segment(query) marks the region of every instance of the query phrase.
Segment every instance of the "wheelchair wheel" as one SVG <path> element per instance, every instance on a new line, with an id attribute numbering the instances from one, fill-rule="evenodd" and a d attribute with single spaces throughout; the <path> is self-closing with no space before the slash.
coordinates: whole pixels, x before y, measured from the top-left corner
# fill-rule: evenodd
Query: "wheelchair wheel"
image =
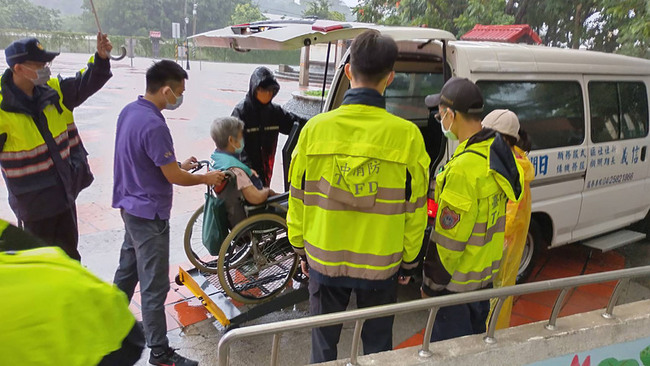
<path id="1" fill-rule="evenodd" d="M 273 214 L 260 214 L 245 219 L 233 228 L 221 248 L 218 260 L 218 274 L 221 285 L 228 296 L 237 301 L 249 304 L 262 302 L 270 299 L 282 291 L 290 281 L 298 265 L 298 257 L 294 252 L 288 240 L 286 221 L 280 216 Z"/>
<path id="2" fill-rule="evenodd" d="M 212 273 L 217 273 L 217 256 L 213 256 L 203 244 L 202 240 L 203 212 L 204 207 L 202 204 L 194 213 L 189 220 L 185 229 L 184 242 L 184 246 L 185 252 L 190 262 L 198 269 L 203 272 Z"/>

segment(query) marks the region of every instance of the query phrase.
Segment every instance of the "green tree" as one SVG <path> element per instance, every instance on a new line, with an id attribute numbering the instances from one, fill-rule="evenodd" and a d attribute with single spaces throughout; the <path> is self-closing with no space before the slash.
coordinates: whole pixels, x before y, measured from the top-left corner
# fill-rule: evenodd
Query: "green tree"
<path id="1" fill-rule="evenodd" d="M 354 10 L 359 21 L 396 25 L 424 26 L 448 30 L 459 37 L 476 24 L 529 24 L 540 36 L 544 44 L 559 47 L 584 48 L 608 52 L 617 52 L 650 58 L 648 48 L 650 44 L 650 8 L 648 0 L 578 0 L 574 1 L 558 0 L 457 0 L 453 1 L 441 0 L 362 0 Z"/>
<path id="2" fill-rule="evenodd" d="M 353 14 L 356 15 L 358 21 L 362 22 L 382 24 L 389 24 L 388 19 L 396 16 L 397 12 L 396 2 L 391 0 L 390 1 L 374 0 L 361 0 L 357 6 L 353 8 Z M 404 24 L 409 24 L 409 22 L 405 22 Z"/>
<path id="3" fill-rule="evenodd" d="M 342 21 L 342 22 L 346 20 L 345 16 L 343 13 L 336 11 L 330 11 L 329 14 L 329 19 L 338 21 Z"/>
<path id="4" fill-rule="evenodd" d="M 42 6 L 36 6 L 26 0 L 0 0 L 0 9 L 3 9 L 0 13 L 0 28 L 13 29 L 49 31 L 59 30 L 61 26 L 61 18 L 60 11 L 46 8 Z"/>
<path id="5" fill-rule="evenodd" d="M 616 30 L 618 40 L 621 46 L 618 50 L 623 53 L 635 56 L 650 58 L 650 3 L 646 0 L 603 0 L 605 13 L 611 16 L 614 21 L 618 22 L 618 26 Z"/>
<path id="6" fill-rule="evenodd" d="M 558 47 L 585 48 L 609 52 L 616 50 L 620 45 L 617 39 L 617 29 L 625 24 L 608 12 L 608 0 L 582 0 L 569 2 L 564 0 L 550 0 L 546 1 L 534 0 L 508 0 L 506 7 L 506 13 L 515 16 L 515 22 L 529 24 L 541 37 L 544 44 Z"/>
<path id="7" fill-rule="evenodd" d="M 61 17 L 61 31 L 66 32 L 84 32 L 85 30 L 81 15 L 65 15 Z"/>
<path id="8" fill-rule="evenodd" d="M 263 15 L 258 6 L 250 3 L 237 4 L 231 17 L 230 24 L 234 25 L 239 24 L 249 23 L 257 21 L 266 20 L 267 18 Z"/>
<path id="9" fill-rule="evenodd" d="M 331 6 L 329 0 L 316 0 L 308 3 L 306 10 L 302 12 L 304 17 L 315 17 L 319 19 L 327 19 L 332 20 L 345 21 L 345 15 L 339 12 L 330 10 Z"/>
<path id="10" fill-rule="evenodd" d="M 468 7 L 469 0 L 458 0 L 454 1 L 438 0 L 364 0 L 360 5 L 354 8 L 354 12 L 360 20 L 383 24 L 396 25 L 402 25 L 423 26 L 448 30 L 457 35 L 459 31 L 455 23 L 455 19 L 459 17 Z"/>
<path id="11" fill-rule="evenodd" d="M 193 29 L 193 20 L 192 9 L 195 1 L 191 0 L 186 1 L 176 0 L 93 0 L 97 11 L 103 31 L 108 34 L 131 36 L 148 36 L 149 30 L 162 30 L 163 37 L 171 38 L 171 22 L 181 23 L 181 31 L 184 35 L 185 26 L 184 17 L 188 16 L 187 32 L 190 36 Z M 236 5 L 245 3 L 245 0 L 200 0 L 197 5 L 196 28 L 197 33 L 203 32 L 223 27 L 229 24 Z M 96 32 L 96 27 L 88 0 L 84 0 L 82 17 L 84 30 L 88 32 Z"/>
<path id="12" fill-rule="evenodd" d="M 316 17 L 320 19 L 329 19 L 329 10 L 330 4 L 328 0 L 316 0 L 308 3 L 307 8 L 303 13 L 303 17 Z"/>
<path id="13" fill-rule="evenodd" d="M 514 15 L 506 14 L 505 9 L 506 3 L 501 0 L 470 0 L 467 9 L 460 15 L 454 19 L 454 24 L 457 28 L 459 34 L 463 34 L 472 29 L 477 24 L 489 24 L 496 25 L 513 24 L 515 19 Z"/>

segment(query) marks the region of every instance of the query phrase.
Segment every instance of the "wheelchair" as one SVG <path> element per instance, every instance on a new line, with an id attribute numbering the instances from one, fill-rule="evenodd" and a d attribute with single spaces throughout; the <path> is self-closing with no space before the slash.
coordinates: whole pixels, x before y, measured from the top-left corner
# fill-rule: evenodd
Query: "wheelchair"
<path id="1" fill-rule="evenodd" d="M 230 298 L 244 304 L 254 304 L 269 300 L 283 291 L 294 279 L 301 282 L 305 279 L 295 275 L 299 262 L 299 258 L 292 248 L 288 239 L 286 219 L 288 199 L 288 192 L 269 198 L 265 203 L 258 205 L 251 205 L 245 201 L 243 195 L 237 188 L 234 174 L 226 170 L 227 179 L 221 187 L 208 188 L 208 194 L 214 194 L 225 202 L 229 233 L 221 244 L 217 255 L 213 255 L 216 251 L 211 252 L 203 242 L 203 217 L 204 205 L 198 208 L 191 217 L 186 227 L 184 239 L 184 249 L 189 260 L 200 272 L 218 275 L 218 283 L 211 281 L 217 288 L 221 288 Z M 196 171 L 207 165 L 209 161 L 201 161 Z"/>

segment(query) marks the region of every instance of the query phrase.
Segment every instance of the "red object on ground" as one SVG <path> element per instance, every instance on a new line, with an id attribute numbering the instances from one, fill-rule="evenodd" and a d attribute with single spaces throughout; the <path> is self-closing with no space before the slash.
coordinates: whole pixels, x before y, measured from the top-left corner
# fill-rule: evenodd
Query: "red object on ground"
<path id="1" fill-rule="evenodd" d="M 460 37 L 461 40 L 482 41 L 489 41 L 513 43 L 542 44 L 542 41 L 538 34 L 527 24 L 513 25 L 483 25 L 477 24 L 474 28 Z"/>

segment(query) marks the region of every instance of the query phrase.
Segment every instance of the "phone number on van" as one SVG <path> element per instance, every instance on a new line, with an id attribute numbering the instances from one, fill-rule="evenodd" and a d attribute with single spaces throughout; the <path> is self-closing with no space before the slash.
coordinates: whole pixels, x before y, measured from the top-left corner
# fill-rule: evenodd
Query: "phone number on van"
<path id="1" fill-rule="evenodd" d="M 608 177 L 594 180 L 588 182 L 587 188 L 593 188 L 601 186 L 611 185 L 626 182 L 633 180 L 634 173 L 624 173 L 626 174 L 621 174 Z"/>

